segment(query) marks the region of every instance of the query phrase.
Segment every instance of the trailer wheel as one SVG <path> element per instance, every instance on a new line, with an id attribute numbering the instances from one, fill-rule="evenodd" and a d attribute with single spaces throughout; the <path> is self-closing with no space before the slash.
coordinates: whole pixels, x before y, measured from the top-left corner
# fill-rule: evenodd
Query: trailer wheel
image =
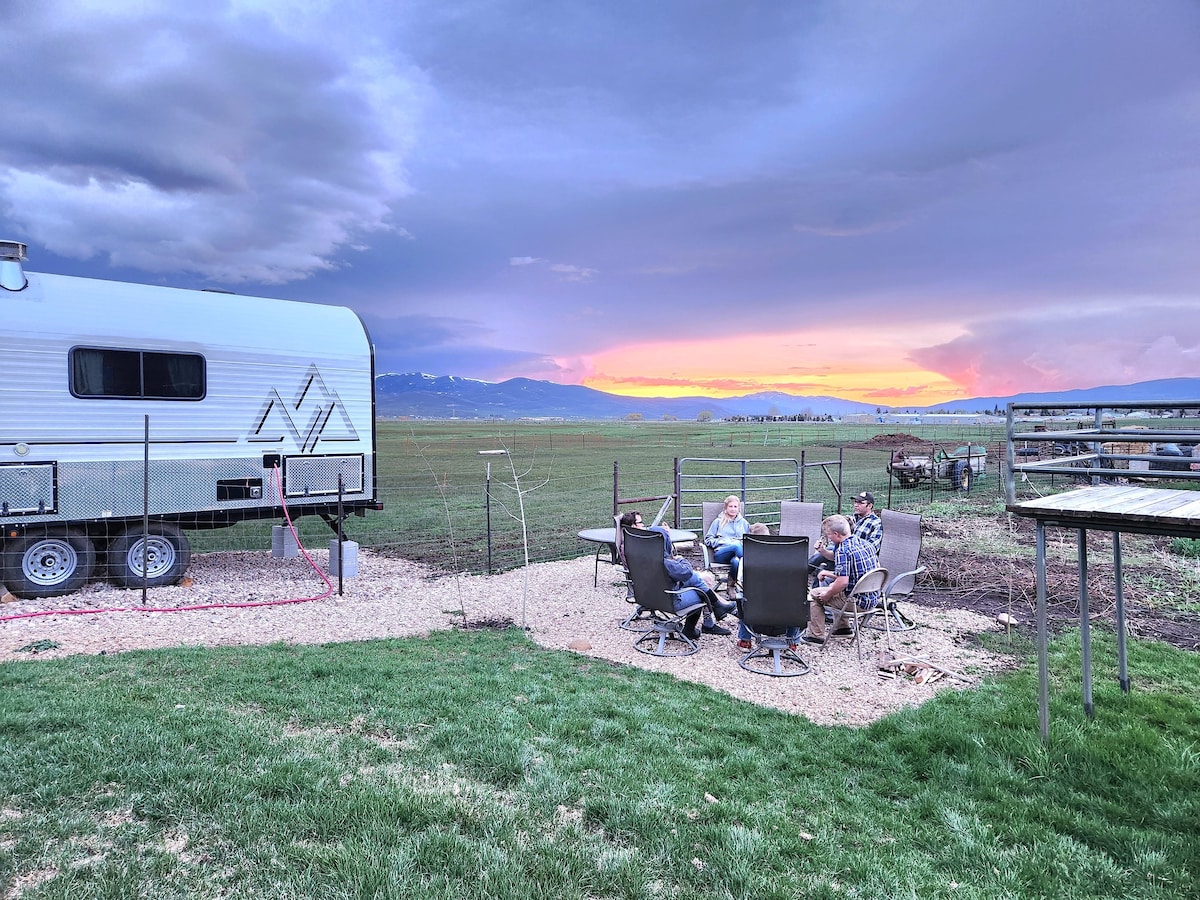
<path id="1" fill-rule="evenodd" d="M 959 460 L 954 463 L 952 474 L 952 482 L 955 489 L 961 491 L 970 491 L 973 474 L 968 460 Z"/>
<path id="2" fill-rule="evenodd" d="M 131 527 L 117 536 L 109 545 L 106 562 L 108 578 L 120 587 L 135 588 L 143 585 L 143 567 L 146 567 L 146 584 L 152 587 L 174 584 L 179 581 L 190 563 L 191 550 L 189 541 L 180 529 L 168 523 L 150 522 L 148 532 L 144 533 L 141 524 Z"/>
<path id="3" fill-rule="evenodd" d="M 0 563 L 4 584 L 13 595 L 24 598 L 51 597 L 73 593 L 83 587 L 92 573 L 96 558 L 94 545 L 87 535 L 72 529 L 48 529 L 30 531 L 6 544 Z"/>

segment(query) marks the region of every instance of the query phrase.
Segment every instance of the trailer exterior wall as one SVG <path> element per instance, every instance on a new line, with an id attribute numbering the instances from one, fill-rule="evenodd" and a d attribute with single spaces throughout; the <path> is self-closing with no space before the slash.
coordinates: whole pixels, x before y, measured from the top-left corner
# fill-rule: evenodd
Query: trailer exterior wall
<path id="1" fill-rule="evenodd" d="M 374 500 L 373 350 L 362 323 L 350 309 L 314 304 L 30 273 L 25 291 L 0 293 L 0 502 L 9 504 L 3 523 L 65 522 L 141 515 L 144 416 L 150 416 L 151 515 L 180 517 L 212 511 L 236 521 L 239 510 L 268 510 L 279 505 L 266 463 L 278 459 L 288 495 L 302 504 L 329 496 L 342 473 L 350 504 Z M 206 360 L 206 392 L 200 400 L 102 399 L 71 395 L 69 353 L 76 346 L 199 354 Z M 217 482 L 261 481 L 261 496 L 218 498 Z"/>

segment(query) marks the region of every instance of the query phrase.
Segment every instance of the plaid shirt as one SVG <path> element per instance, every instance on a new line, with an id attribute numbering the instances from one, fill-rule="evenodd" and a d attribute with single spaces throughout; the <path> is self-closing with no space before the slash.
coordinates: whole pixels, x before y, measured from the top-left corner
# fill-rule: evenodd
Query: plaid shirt
<path id="1" fill-rule="evenodd" d="M 870 544 L 856 534 L 852 534 L 838 545 L 835 557 L 835 575 L 846 576 L 849 581 L 845 592 L 848 596 L 860 578 L 866 573 L 878 565 L 876 553 Z M 875 607 L 881 600 L 880 592 L 876 591 L 857 597 L 857 603 L 860 609 L 869 609 Z"/>
<path id="2" fill-rule="evenodd" d="M 853 524 L 853 535 L 862 538 L 872 546 L 876 555 L 880 553 L 883 537 L 883 532 L 881 518 L 873 512 L 866 516 L 856 518 Z"/>

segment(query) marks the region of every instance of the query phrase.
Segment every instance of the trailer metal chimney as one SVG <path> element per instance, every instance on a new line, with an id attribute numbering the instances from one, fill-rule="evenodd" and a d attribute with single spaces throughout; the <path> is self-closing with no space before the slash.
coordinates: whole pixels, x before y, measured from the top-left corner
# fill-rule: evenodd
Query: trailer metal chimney
<path id="1" fill-rule="evenodd" d="M 28 286 L 21 264 L 27 257 L 27 248 L 25 244 L 13 241 L 0 241 L 0 288 L 10 291 L 20 291 Z"/>

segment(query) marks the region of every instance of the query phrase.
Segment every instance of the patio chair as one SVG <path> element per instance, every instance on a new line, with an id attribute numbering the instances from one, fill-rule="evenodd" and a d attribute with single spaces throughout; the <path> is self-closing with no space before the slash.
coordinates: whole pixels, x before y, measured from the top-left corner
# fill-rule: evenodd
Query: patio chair
<path id="1" fill-rule="evenodd" d="M 862 623 L 875 612 L 876 608 L 864 610 L 857 606 L 857 597 L 873 592 L 882 592 L 888 577 L 888 570 L 884 567 L 878 566 L 861 575 L 848 597 L 856 602 L 841 614 L 850 625 L 852 632 L 851 638 L 856 648 L 859 661 L 862 659 L 860 635 Z M 826 650 L 834 637 L 832 630 L 827 630 L 822 650 Z"/>
<path id="2" fill-rule="evenodd" d="M 807 591 L 808 538 L 799 536 L 760 535 L 748 534 L 743 539 L 744 552 L 742 566 L 743 596 L 739 602 L 742 622 L 750 632 L 754 643 L 753 649 L 739 660 L 739 666 L 747 671 L 777 677 L 799 676 L 810 671 L 808 663 L 790 646 L 786 631 L 790 628 L 803 629 L 808 624 L 809 606 Z"/>
<path id="3" fill-rule="evenodd" d="M 883 542 L 879 556 L 879 565 L 895 573 L 884 589 L 882 603 L 873 612 L 881 613 L 877 621 L 870 615 L 864 618 L 863 624 L 876 630 L 895 631 L 913 630 L 917 625 L 900 610 L 897 598 L 910 596 L 914 588 L 917 576 L 925 572 L 927 567 L 918 565 L 921 543 L 920 515 L 886 510 L 880 512 L 883 529 Z"/>
<path id="4" fill-rule="evenodd" d="M 699 614 L 705 607 L 704 601 L 697 601 L 677 613 L 674 608 L 674 597 L 685 592 L 675 590 L 664 565 L 665 540 L 661 532 L 624 527 L 622 538 L 626 563 L 633 585 L 635 602 L 641 607 L 659 616 L 648 623 L 650 627 L 635 640 L 634 648 L 640 652 L 658 656 L 685 656 L 694 654 L 700 647 L 684 633 L 686 618 L 694 613 Z M 657 646 L 648 646 L 655 641 Z"/>
<path id="5" fill-rule="evenodd" d="M 633 610 L 618 626 L 623 630 L 642 633 L 650 630 L 652 622 L 657 619 L 661 619 L 661 615 L 638 604 L 635 597 L 633 585 L 625 560 L 624 551 L 624 538 L 620 514 L 614 516 L 615 534 L 615 551 L 617 563 L 621 568 L 623 582 L 626 592 L 625 600 L 634 606 Z"/>
<path id="6" fill-rule="evenodd" d="M 785 500 L 780 502 L 780 519 L 779 534 L 787 536 L 801 536 L 806 537 L 810 548 L 815 548 L 822 538 L 823 502 L 808 502 L 796 500 Z"/>
<path id="7" fill-rule="evenodd" d="M 720 591 L 728 588 L 730 565 L 713 561 L 714 550 L 706 543 L 704 539 L 712 523 L 721 513 L 724 507 L 724 501 L 704 501 L 702 505 L 703 524 L 699 539 L 703 555 L 704 567 L 712 573 L 716 580 L 715 590 Z"/>

